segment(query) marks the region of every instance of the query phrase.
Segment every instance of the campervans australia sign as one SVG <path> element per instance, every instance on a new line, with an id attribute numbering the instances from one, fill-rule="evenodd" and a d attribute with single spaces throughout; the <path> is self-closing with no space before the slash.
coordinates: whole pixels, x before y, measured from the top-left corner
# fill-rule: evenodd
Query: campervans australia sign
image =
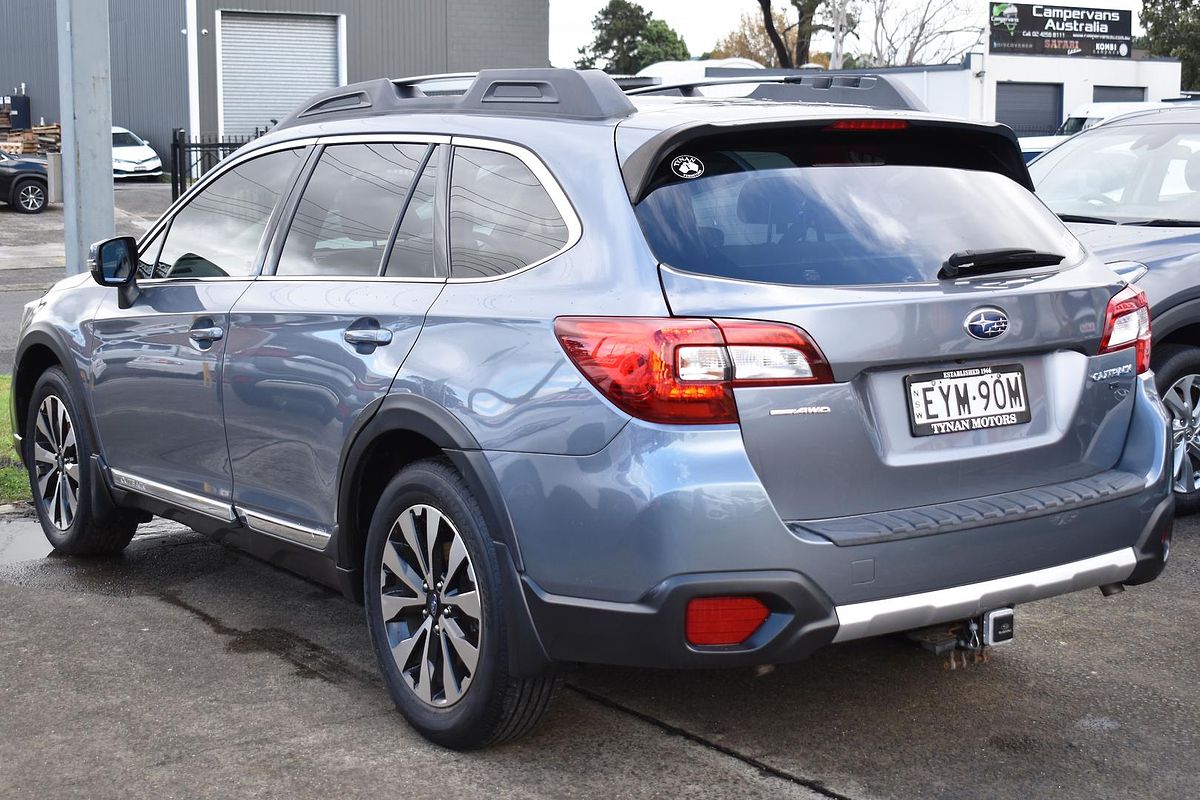
<path id="1" fill-rule="evenodd" d="M 1128 10 L 1084 8 L 1033 4 L 993 2 L 989 4 L 990 26 L 989 51 L 993 53 L 1057 56 L 1128 58 L 1132 55 L 1132 12 Z"/>

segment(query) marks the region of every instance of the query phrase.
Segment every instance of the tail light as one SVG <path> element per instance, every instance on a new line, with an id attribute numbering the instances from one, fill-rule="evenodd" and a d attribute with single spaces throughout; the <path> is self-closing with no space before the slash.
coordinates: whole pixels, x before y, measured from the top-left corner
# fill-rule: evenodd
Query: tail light
<path id="1" fill-rule="evenodd" d="M 734 386 L 775 386 L 833 382 L 829 366 L 819 350 L 803 331 L 790 325 L 755 321 L 633 317 L 559 317 L 555 322 L 556 335 L 570 359 L 604 396 L 627 413 L 646 421 L 674 424 L 737 423 Z"/>
<path id="2" fill-rule="evenodd" d="M 1104 354 L 1118 351 L 1131 347 L 1136 348 L 1136 368 L 1139 375 L 1150 369 L 1151 347 L 1151 327 L 1148 302 L 1143 291 L 1139 288 L 1129 285 L 1112 297 L 1108 304 L 1100 353 Z"/>
<path id="3" fill-rule="evenodd" d="M 689 599 L 686 611 L 685 633 L 688 644 L 703 646 L 737 645 L 745 641 L 757 631 L 770 614 L 767 608 L 758 598 L 747 596 L 721 596 Z"/>

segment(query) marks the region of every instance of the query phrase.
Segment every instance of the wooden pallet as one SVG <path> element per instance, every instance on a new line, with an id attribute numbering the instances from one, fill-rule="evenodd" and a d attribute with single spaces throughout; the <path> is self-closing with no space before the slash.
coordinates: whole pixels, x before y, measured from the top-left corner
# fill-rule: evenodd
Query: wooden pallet
<path id="1" fill-rule="evenodd" d="M 24 143 L 18 143 L 0 142 L 0 152 L 6 153 L 12 155 L 21 155 L 27 152 L 35 152 L 35 150 L 26 152 Z"/>

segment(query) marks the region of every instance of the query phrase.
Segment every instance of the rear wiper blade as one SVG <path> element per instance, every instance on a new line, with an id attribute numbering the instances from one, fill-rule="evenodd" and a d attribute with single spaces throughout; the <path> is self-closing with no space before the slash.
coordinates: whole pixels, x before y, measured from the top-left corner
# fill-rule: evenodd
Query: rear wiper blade
<path id="1" fill-rule="evenodd" d="M 1056 215 L 1064 222 L 1077 223 L 1104 224 L 1117 224 L 1115 220 L 1107 218 L 1101 217 L 1083 215 L 1069 214 L 1060 214 Z"/>
<path id="2" fill-rule="evenodd" d="M 1044 266 L 1052 266 L 1060 263 L 1065 259 L 1065 255 L 1024 248 L 1001 248 L 986 250 L 966 250 L 953 253 L 943 264 L 936 277 L 942 280 L 951 279 L 966 274 L 981 274 Z"/>
<path id="3" fill-rule="evenodd" d="M 1123 223 L 1124 225 L 1133 226 L 1160 227 L 1200 227 L 1200 220 L 1194 220 L 1167 218 L 1159 218 L 1161 219 L 1139 220 Z"/>

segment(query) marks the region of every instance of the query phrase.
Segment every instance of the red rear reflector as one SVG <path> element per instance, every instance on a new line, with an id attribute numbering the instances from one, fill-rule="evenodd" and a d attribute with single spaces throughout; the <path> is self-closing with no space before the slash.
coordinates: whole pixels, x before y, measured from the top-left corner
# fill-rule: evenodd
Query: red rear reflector
<path id="1" fill-rule="evenodd" d="M 769 615 L 769 611 L 764 604 L 755 597 L 737 596 L 694 598 L 688 601 L 686 613 L 686 638 L 689 644 L 700 646 L 734 645 L 742 643 L 757 631 Z"/>
<path id="2" fill-rule="evenodd" d="M 904 120 L 892 119 L 867 118 L 863 119 L 843 119 L 826 126 L 825 131 L 887 131 L 902 130 L 908 128 L 908 122 Z"/>
<path id="3" fill-rule="evenodd" d="M 1124 288 L 1111 298 L 1108 305 L 1100 350 L 1101 354 L 1115 352 L 1132 347 L 1136 348 L 1136 368 L 1138 375 L 1150 370 L 1151 348 L 1151 327 L 1148 304 L 1144 292 L 1139 288 L 1131 285 Z"/>

